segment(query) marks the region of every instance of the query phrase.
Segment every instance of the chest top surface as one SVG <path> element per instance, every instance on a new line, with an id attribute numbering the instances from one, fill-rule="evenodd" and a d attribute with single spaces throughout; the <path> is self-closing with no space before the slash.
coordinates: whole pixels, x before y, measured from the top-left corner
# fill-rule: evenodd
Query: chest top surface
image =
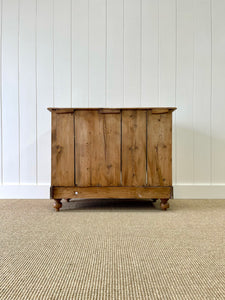
<path id="1" fill-rule="evenodd" d="M 121 108 L 101 107 L 82 108 L 63 108 L 53 107 L 49 107 L 48 110 L 51 111 L 59 111 L 72 112 L 76 110 L 96 110 L 109 111 L 128 110 L 151 110 L 156 112 L 157 111 L 160 113 L 172 111 L 174 111 L 178 108 L 174 107 L 125 107 Z"/>

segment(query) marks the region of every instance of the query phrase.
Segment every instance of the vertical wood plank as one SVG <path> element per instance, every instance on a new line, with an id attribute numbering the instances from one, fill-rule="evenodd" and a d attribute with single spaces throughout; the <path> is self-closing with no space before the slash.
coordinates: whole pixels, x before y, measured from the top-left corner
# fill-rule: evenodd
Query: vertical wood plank
<path id="1" fill-rule="evenodd" d="M 212 113 L 212 141 L 211 139 L 212 147 L 212 183 L 224 184 L 225 180 L 225 158 L 224 160 L 225 147 L 224 130 L 223 126 L 224 122 L 225 102 L 225 84 L 224 86 L 225 78 L 225 20 L 224 16 L 225 12 L 225 1 L 221 0 L 212 1 Z"/>
<path id="2" fill-rule="evenodd" d="M 211 170 L 210 165 L 211 161 L 210 152 L 210 134 L 211 92 L 211 21 L 210 0 L 203 0 L 201 1 L 195 1 L 195 52 L 194 75 L 194 91 L 193 112 L 194 120 L 193 119 L 194 132 L 194 183 L 203 184 L 210 183 L 210 174 Z"/>
<path id="3" fill-rule="evenodd" d="M 168 0 L 159 0 L 159 106 L 175 106 L 175 89 L 176 61 L 176 45 L 175 41 L 176 35 L 176 0 L 166 1 Z"/>
<path id="4" fill-rule="evenodd" d="M 55 113 L 54 111 L 52 122 L 53 135 L 52 142 L 53 143 L 52 150 L 52 154 L 53 158 L 52 162 L 52 172 L 53 170 L 52 185 L 55 186 L 74 186 L 74 113 Z"/>
<path id="5" fill-rule="evenodd" d="M 105 80 L 106 69 L 105 71 L 106 65 L 106 0 L 93 0 L 89 2 L 89 103 L 90 107 L 105 107 L 105 99 L 106 93 L 105 86 L 106 78 Z"/>
<path id="6" fill-rule="evenodd" d="M 89 62 L 88 58 L 89 36 L 89 22 L 88 15 L 89 0 L 76 0 L 72 2 L 72 107 L 88 107 L 89 95 L 88 87 L 89 85 L 89 77 L 88 72 Z"/>
<path id="7" fill-rule="evenodd" d="M 79 186 L 116 186 L 120 185 L 120 114 L 100 114 L 97 109 L 93 111 L 76 111 L 75 116 L 75 150 L 76 172 L 76 184 Z"/>
<path id="8" fill-rule="evenodd" d="M 39 0 L 37 3 L 37 74 L 37 183 L 49 183 L 51 176 L 51 152 L 50 123 L 51 115 L 46 108 L 53 106 L 53 0 Z"/>
<path id="9" fill-rule="evenodd" d="M 56 154 L 57 144 L 56 135 L 57 125 L 56 121 L 57 121 L 56 115 L 56 111 L 52 111 L 51 114 L 51 186 L 54 186 L 57 181 L 57 172 L 56 168 L 57 164 L 57 152 Z"/>
<path id="10" fill-rule="evenodd" d="M 122 113 L 122 186 L 142 186 L 146 185 L 146 111 L 134 110 L 123 110 Z"/>
<path id="11" fill-rule="evenodd" d="M 106 46 L 107 64 L 107 70 L 106 79 L 107 83 L 106 85 L 107 89 L 106 100 L 107 101 L 106 106 L 113 107 L 123 107 L 123 1 L 117 0 L 107 0 L 107 42 Z"/>
<path id="12" fill-rule="evenodd" d="M 19 20 L 18 16 L 19 6 L 18 0 L 3 0 L 2 32 L 2 138 L 3 176 L 3 183 L 19 183 L 19 121 L 18 88 L 18 36 Z"/>
<path id="13" fill-rule="evenodd" d="M 177 2 L 177 91 L 176 95 L 177 107 L 179 107 L 179 111 L 176 115 L 176 136 L 177 140 L 176 145 L 177 145 L 176 152 L 176 166 L 177 180 L 179 184 L 185 183 L 186 184 L 192 184 L 194 179 L 194 168 L 193 151 L 194 147 L 193 140 L 193 102 L 194 80 L 193 76 L 194 72 L 194 0 L 182 0 Z"/>
<path id="14" fill-rule="evenodd" d="M 99 175 L 99 182 L 93 183 L 96 185 L 100 183 L 106 186 L 116 186 L 120 185 L 120 173 L 121 165 L 120 167 L 121 159 L 120 160 L 121 155 L 120 138 L 121 134 L 120 117 L 120 113 L 116 114 L 106 114 L 102 113 L 104 114 L 99 114 L 99 126 L 101 126 L 99 132 L 100 133 L 99 138 L 100 142 L 95 146 L 97 151 L 97 145 L 101 145 L 101 154 L 99 151 L 98 156 L 99 163 L 101 162 L 99 170 L 96 174 L 93 174 L 93 179 Z"/>
<path id="15" fill-rule="evenodd" d="M 58 0 L 54 0 L 54 105 L 57 107 L 70 107 L 72 103 L 71 102 L 71 0 L 63 0 L 65 1 Z"/>
<path id="16" fill-rule="evenodd" d="M 136 107 L 140 106 L 140 84 L 141 80 L 140 73 L 140 60 L 141 62 L 140 53 L 140 47 L 141 41 L 140 37 L 141 11 L 140 0 L 124 0 L 124 103 L 125 107 Z"/>
<path id="17" fill-rule="evenodd" d="M 141 66 L 142 72 L 141 76 L 142 80 L 141 85 L 141 106 L 147 107 L 150 106 L 157 106 L 159 99 L 159 25 L 159 0 L 142 0 L 142 57 Z"/>
<path id="18" fill-rule="evenodd" d="M 76 185 L 81 186 L 91 186 L 91 165 L 92 151 L 90 143 L 91 143 L 91 130 L 93 130 L 93 116 L 97 112 L 87 111 L 81 111 L 77 110 L 75 113 L 75 168 L 76 176 L 75 174 L 76 181 Z"/>
<path id="19" fill-rule="evenodd" d="M 172 124 L 172 112 L 167 113 L 163 114 L 153 114 L 150 110 L 147 113 L 147 185 L 152 186 L 172 186 Z"/>
<path id="20" fill-rule="evenodd" d="M 19 82 L 20 116 L 20 183 L 36 183 L 36 106 L 36 0 L 20 0 L 20 11 L 19 34 L 19 75 L 20 73 Z"/>

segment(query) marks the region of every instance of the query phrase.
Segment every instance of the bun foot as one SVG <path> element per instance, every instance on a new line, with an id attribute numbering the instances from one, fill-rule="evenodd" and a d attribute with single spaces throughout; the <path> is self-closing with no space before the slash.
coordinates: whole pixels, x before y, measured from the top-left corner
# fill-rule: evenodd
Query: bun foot
<path id="1" fill-rule="evenodd" d="M 169 209 L 169 203 L 167 201 L 170 199 L 161 199 L 161 201 L 160 206 L 162 210 L 167 210 L 168 207 Z"/>
<path id="2" fill-rule="evenodd" d="M 53 207 L 57 210 L 55 211 L 59 211 L 62 206 L 61 199 L 54 199 L 55 202 Z"/>

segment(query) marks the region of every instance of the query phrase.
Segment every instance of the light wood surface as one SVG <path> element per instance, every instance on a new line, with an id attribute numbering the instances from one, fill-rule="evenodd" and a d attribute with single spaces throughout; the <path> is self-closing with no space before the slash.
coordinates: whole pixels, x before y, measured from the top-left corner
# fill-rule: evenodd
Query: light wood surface
<path id="1" fill-rule="evenodd" d="M 173 191 L 172 187 L 52 187 L 51 193 L 53 198 L 58 199 L 65 198 L 90 199 L 94 198 L 99 199 L 111 198 L 120 199 L 139 199 L 164 198 L 168 199 L 172 197 L 172 193 Z"/>
<path id="2" fill-rule="evenodd" d="M 78 110 L 75 114 L 75 149 L 76 171 L 76 184 L 79 186 L 111 186 L 120 185 L 120 137 L 121 133 L 120 118 L 120 114 L 99 113 L 98 110 L 88 111 Z"/>
<path id="3" fill-rule="evenodd" d="M 72 111 L 83 110 L 87 111 L 88 110 L 97 110 L 101 111 L 102 110 L 109 111 L 114 112 L 112 111 L 123 110 L 127 110 L 128 108 L 123 107 L 111 108 L 100 108 L 102 107 L 97 108 L 89 107 L 90 108 L 85 107 L 83 108 L 79 107 L 73 108 L 68 108 L 52 107 L 48 107 L 50 108 L 46 108 L 50 111 L 61 111 L 65 112 L 67 111 L 71 112 Z M 156 113 L 161 113 L 169 111 L 174 111 L 178 108 L 174 107 L 129 107 L 129 111 L 130 110 L 152 110 Z"/>
<path id="4" fill-rule="evenodd" d="M 51 197 L 57 200 L 54 206 L 58 211 L 61 207 L 60 199 L 79 198 L 116 198 L 121 199 L 125 198 L 148 199 L 161 199 L 161 208 L 165 210 L 169 207 L 167 200 L 173 196 L 172 179 L 172 111 L 176 108 L 150 108 L 146 109 L 132 108 L 102 108 L 80 109 L 71 108 L 51 109 L 52 115 L 52 174 Z"/>
<path id="5" fill-rule="evenodd" d="M 52 115 L 52 185 L 58 185 L 69 186 L 74 185 L 74 113 L 58 114 L 54 112 Z"/>
<path id="6" fill-rule="evenodd" d="M 164 114 L 154 114 L 153 115 L 151 111 L 147 111 L 147 124 L 148 128 L 147 133 L 147 139 L 148 143 L 147 147 L 148 151 L 147 156 L 148 161 L 147 166 L 147 184 L 150 186 L 168 186 L 172 185 L 172 114 L 171 112 Z"/>
<path id="7" fill-rule="evenodd" d="M 123 110 L 122 113 L 122 186 L 146 186 L 146 110 Z"/>

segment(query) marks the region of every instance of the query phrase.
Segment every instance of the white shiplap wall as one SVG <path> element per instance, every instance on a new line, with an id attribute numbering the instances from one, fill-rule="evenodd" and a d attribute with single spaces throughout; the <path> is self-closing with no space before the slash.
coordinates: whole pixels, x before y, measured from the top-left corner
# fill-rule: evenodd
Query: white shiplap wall
<path id="1" fill-rule="evenodd" d="M 0 198 L 47 198 L 49 194 L 50 174 L 50 113 L 45 109 L 50 106 L 63 107 L 174 106 L 179 107 L 174 115 L 173 150 L 173 173 L 176 198 L 225 198 L 225 134 L 223 129 L 225 110 L 225 0 L 0 0 L 1 79 L 0 132 Z"/>

